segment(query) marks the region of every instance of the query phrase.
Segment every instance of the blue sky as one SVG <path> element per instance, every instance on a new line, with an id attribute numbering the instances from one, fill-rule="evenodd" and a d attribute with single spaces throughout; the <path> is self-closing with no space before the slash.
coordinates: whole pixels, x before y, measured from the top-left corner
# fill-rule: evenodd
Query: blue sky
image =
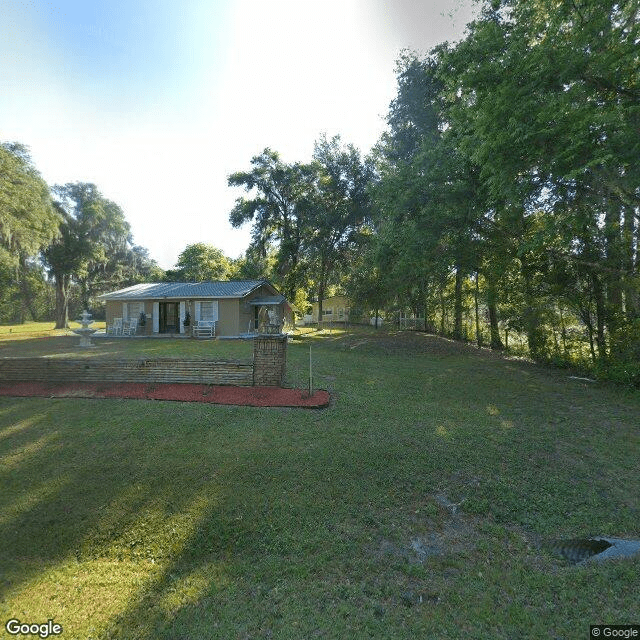
<path id="1" fill-rule="evenodd" d="M 403 47 L 425 52 L 438 43 L 459 38 L 472 15 L 471 0 L 186 0 L 33 1 L 0 0 L 0 140 L 29 144 L 36 165 L 49 184 L 82 181 L 94 182 L 105 196 L 121 205 L 132 228 L 135 243 L 145 246 L 164 269 L 171 267 L 187 244 L 207 241 L 234 258 L 241 254 L 249 242 L 249 228 L 232 230 L 227 216 L 240 192 L 225 185 L 229 173 L 249 168 L 250 159 L 267 146 L 280 152 L 286 162 L 310 160 L 314 142 L 322 133 L 339 134 L 366 154 L 384 130 L 384 117 L 395 94 L 394 64 Z"/>

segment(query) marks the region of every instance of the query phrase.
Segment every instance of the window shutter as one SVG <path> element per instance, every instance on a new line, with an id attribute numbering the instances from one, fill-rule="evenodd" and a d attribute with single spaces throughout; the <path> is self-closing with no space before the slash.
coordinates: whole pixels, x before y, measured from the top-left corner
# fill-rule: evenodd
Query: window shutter
<path id="1" fill-rule="evenodd" d="M 128 303 L 124 302 L 123 305 L 123 311 L 122 318 L 123 316 L 123 321 L 127 321 L 128 319 Z"/>
<path id="2" fill-rule="evenodd" d="M 184 322 L 185 314 L 185 303 L 186 302 L 182 301 L 179 304 L 179 319 L 180 325 L 179 330 L 180 334 L 185 332 Z"/>
<path id="3" fill-rule="evenodd" d="M 213 317 L 211 318 L 215 321 L 218 321 L 218 301 L 216 300 L 217 301 L 213 301 L 212 306 L 213 307 L 212 312 Z"/>
<path id="4" fill-rule="evenodd" d="M 195 320 L 196 322 L 200 320 L 200 301 L 196 301 L 195 304 Z"/>
<path id="5" fill-rule="evenodd" d="M 152 324 L 154 333 L 159 333 L 159 302 L 153 302 L 152 309 Z"/>

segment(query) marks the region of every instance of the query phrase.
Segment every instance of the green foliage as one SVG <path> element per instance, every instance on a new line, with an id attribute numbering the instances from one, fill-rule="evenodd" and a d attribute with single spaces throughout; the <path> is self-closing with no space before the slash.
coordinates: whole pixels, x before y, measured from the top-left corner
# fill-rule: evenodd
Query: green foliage
<path id="1" fill-rule="evenodd" d="M 616 349 L 612 355 L 607 361 L 600 363 L 596 370 L 596 374 L 599 378 L 612 381 L 619 384 L 640 389 L 640 319 L 621 326 L 616 336 Z"/>
<path id="2" fill-rule="evenodd" d="M 273 247 L 268 246 L 264 253 L 255 246 L 250 246 L 240 258 L 231 262 L 232 278 L 236 279 L 245 280 L 267 279 L 272 282 L 276 282 L 277 253 Z"/>
<path id="3" fill-rule="evenodd" d="M 305 213 L 308 208 L 309 195 L 313 185 L 314 172 L 311 166 L 300 163 L 288 164 L 282 162 L 278 153 L 267 148 L 259 155 L 252 158 L 250 171 L 232 173 L 228 179 L 229 186 L 243 187 L 246 192 L 255 194 L 253 198 L 238 198 L 229 218 L 233 227 L 239 227 L 248 222 L 252 222 L 252 247 L 263 259 L 267 256 L 270 244 L 276 247 L 276 283 L 281 285 L 284 293 L 290 299 L 294 299 L 295 291 L 304 283 L 304 274 L 302 252 Z"/>
<path id="4" fill-rule="evenodd" d="M 15 143 L 0 143 L 0 322 L 23 322 L 29 317 L 34 320 L 39 319 L 49 311 L 49 302 L 42 270 L 37 260 L 38 252 L 57 236 L 60 219 L 53 207 L 48 187 L 33 165 L 26 146 Z"/>
<path id="5" fill-rule="evenodd" d="M 593 367 L 612 372 L 621 364 L 619 378 L 633 378 L 620 345 L 623 328 L 640 316 L 637 248 L 640 237 L 638 139 L 640 83 L 637 48 L 640 31 L 637 1 L 561 3 L 551 1 L 504 0 L 485 4 L 481 15 L 468 29 L 467 37 L 455 46 L 441 45 L 425 57 L 405 52 L 398 62 L 398 93 L 389 110 L 389 129 L 376 149 L 380 180 L 373 190 L 376 214 L 374 250 L 370 251 L 390 302 L 399 308 L 416 308 L 416 296 L 424 300 L 425 316 L 438 316 L 441 330 L 463 337 L 466 309 L 465 289 L 472 273 L 480 274 L 478 291 L 489 325 L 492 347 L 502 348 L 501 330 L 525 336 L 529 357 L 584 364 L 585 348 Z"/>
<path id="6" fill-rule="evenodd" d="M 373 168 L 370 163 L 362 161 L 358 150 L 352 145 L 343 145 L 338 135 L 328 141 L 325 135 L 316 142 L 314 151 L 315 189 L 310 198 L 305 224 L 303 246 L 310 276 L 316 285 L 316 292 L 320 308 L 330 286 L 338 284 L 361 247 L 371 219 L 371 206 L 368 188 L 373 178 Z"/>
<path id="7" fill-rule="evenodd" d="M 252 171 L 234 173 L 229 178 L 228 185 L 243 187 L 253 198 L 238 198 L 229 218 L 235 227 L 252 222 L 252 244 L 238 268 L 245 273 L 271 273 L 274 283 L 280 286 L 287 297 L 303 305 L 313 289 L 321 299 L 330 285 L 339 284 L 359 244 L 359 237 L 371 216 L 367 187 L 372 178 L 372 166 L 361 160 L 359 152 L 351 145 L 343 145 L 338 135 L 330 140 L 323 137 L 315 144 L 313 163 L 284 164 L 276 152 L 268 149 L 251 160 Z"/>
<path id="8" fill-rule="evenodd" d="M 209 244 L 197 243 L 188 246 L 179 254 L 177 268 L 170 273 L 169 277 L 171 281 L 194 282 L 225 280 L 230 278 L 233 269 L 231 261 L 225 256 L 221 250 Z"/>
<path id="9" fill-rule="evenodd" d="M 48 187 L 33 165 L 26 146 L 16 143 L 0 143 L 0 262 L 14 266 L 18 265 L 21 256 L 33 257 L 55 237 L 60 219 L 54 210 Z"/>
<path id="10" fill-rule="evenodd" d="M 130 227 L 121 208 L 115 203 L 105 198 L 94 184 L 84 183 L 69 183 L 55 186 L 53 190 L 56 197 L 55 206 L 62 219 L 59 236 L 43 252 L 43 259 L 56 283 L 56 328 L 62 328 L 68 325 L 70 288 L 75 282 L 79 289 L 79 305 L 84 308 L 91 308 L 95 296 L 108 290 L 135 283 L 157 271 L 157 267 L 144 248 L 132 246 Z"/>

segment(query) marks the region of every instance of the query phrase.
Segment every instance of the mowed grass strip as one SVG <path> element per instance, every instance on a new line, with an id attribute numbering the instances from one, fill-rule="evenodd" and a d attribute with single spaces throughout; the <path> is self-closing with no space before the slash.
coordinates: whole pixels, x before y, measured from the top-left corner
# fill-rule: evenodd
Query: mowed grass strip
<path id="1" fill-rule="evenodd" d="M 544 540 L 599 535 L 640 538 L 638 457 L 640 396 L 624 390 L 568 379 L 566 375 L 426 335 L 368 330 L 335 331 L 301 335 L 288 345 L 288 385 L 307 386 L 310 345 L 315 386 L 329 389 L 334 397 L 331 408 L 322 411 L 240 408 L 150 401 L 0 398 L 0 618 L 39 622 L 52 618 L 64 627 L 64 638 L 168 640 L 178 638 L 495 638 L 586 637 L 589 625 L 610 621 L 633 622 L 638 612 L 639 558 L 573 567 L 540 547 Z M 247 357 L 246 343 L 171 340 L 157 347 L 193 355 L 222 348 L 225 357 Z M 97 349 L 126 349 L 135 357 L 147 348 L 132 340 Z"/>
<path id="2" fill-rule="evenodd" d="M 56 336 L 45 340 L 29 335 L 23 339 L 0 341 L 0 357 L 30 357 L 37 356 L 61 358 L 75 358 L 79 357 L 116 359 L 125 358 L 137 359 L 144 358 L 213 358 L 239 360 L 251 360 L 253 353 L 253 342 L 249 340 L 218 340 L 183 338 L 129 337 L 94 336 L 92 341 L 96 348 L 87 349 L 79 347 L 80 338 L 76 335 Z"/>
<path id="3" fill-rule="evenodd" d="M 5 325 L 0 325 L 0 340 L 5 342 L 43 337 L 52 337 L 67 336 L 71 334 L 71 330 L 79 328 L 83 325 L 77 321 L 70 321 L 69 325 L 69 329 L 55 329 L 55 324 L 51 322 L 29 322 L 21 324 Z M 96 330 L 105 329 L 105 322 L 95 321 L 90 326 Z"/>

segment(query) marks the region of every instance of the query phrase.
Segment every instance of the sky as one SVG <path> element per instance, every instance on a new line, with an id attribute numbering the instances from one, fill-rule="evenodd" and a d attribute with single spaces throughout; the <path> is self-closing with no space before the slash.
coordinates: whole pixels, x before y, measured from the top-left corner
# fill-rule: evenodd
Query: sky
<path id="1" fill-rule="evenodd" d="M 475 6 L 471 0 L 181 0 L 52 0 L 0 0 L 0 141 L 15 141 L 28 145 L 35 165 L 49 185 L 93 181 L 103 195 L 121 206 L 131 227 L 134 243 L 145 247 L 162 268 L 171 268 L 186 245 L 202 242 L 216 246 L 232 259 L 242 255 L 250 242 L 250 225 L 234 230 L 227 220 L 236 198 L 247 194 L 226 184 L 229 173 L 250 169 L 250 160 L 267 147 L 279 152 L 284 162 L 311 161 L 314 143 L 323 134 L 334 135 L 368 153 L 385 129 L 385 117 L 396 92 L 395 64 L 403 48 L 425 53 L 437 44 L 462 38 Z"/>

